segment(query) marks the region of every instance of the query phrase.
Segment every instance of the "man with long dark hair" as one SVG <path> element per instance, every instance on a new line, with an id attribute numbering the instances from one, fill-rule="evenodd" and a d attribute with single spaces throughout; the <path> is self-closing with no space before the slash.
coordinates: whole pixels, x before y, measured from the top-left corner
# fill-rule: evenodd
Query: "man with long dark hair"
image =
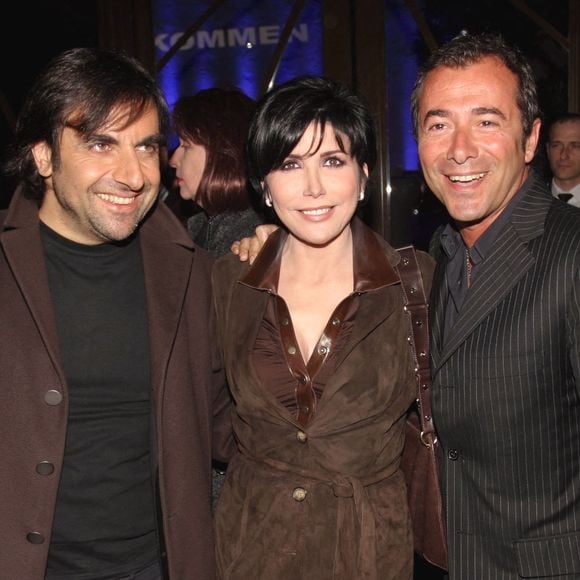
<path id="1" fill-rule="evenodd" d="M 66 51 L 51 61 L 30 92 L 19 117 L 12 154 L 5 168 L 21 184 L 4 216 L 0 242 L 0 457 L 0 577 L 7 579 L 48 580 L 162 579 L 197 580 L 214 578 L 214 556 L 210 500 L 212 455 L 227 461 L 229 397 L 218 357 L 211 349 L 212 315 L 209 269 L 212 260 L 194 244 L 170 210 L 157 200 L 160 182 L 160 154 L 168 122 L 167 106 L 153 78 L 134 59 L 115 51 L 81 48 Z"/>

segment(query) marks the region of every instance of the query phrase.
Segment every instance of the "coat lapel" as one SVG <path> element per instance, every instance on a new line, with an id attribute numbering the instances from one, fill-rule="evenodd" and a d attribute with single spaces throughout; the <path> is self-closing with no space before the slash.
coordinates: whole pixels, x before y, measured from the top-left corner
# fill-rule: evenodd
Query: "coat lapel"
<path id="1" fill-rule="evenodd" d="M 54 314 L 54 306 L 48 289 L 49 285 L 43 246 L 39 230 L 38 207 L 34 201 L 25 198 L 17 191 L 12 202 L 4 224 L 4 230 L 1 235 L 1 242 L 7 260 L 13 272 L 15 281 L 18 285 L 36 323 L 40 334 L 55 368 L 62 382 L 66 382 L 59 361 L 58 339 Z"/>
<path id="2" fill-rule="evenodd" d="M 188 284 L 195 257 L 194 246 L 186 231 L 176 223 L 172 216 L 167 215 L 170 210 L 160 203 L 139 230 L 146 288 L 151 352 L 152 386 L 165 384 L 163 379 L 178 326 L 187 292 L 193 290 Z"/>
<path id="3" fill-rule="evenodd" d="M 337 368 L 341 365 L 355 347 L 367 336 L 380 325 L 390 316 L 401 309 L 403 304 L 403 297 L 401 288 L 399 282 L 396 285 L 367 292 L 363 294 L 359 297 L 359 303 L 352 331 L 350 337 L 341 350 L 336 362 Z M 330 390 L 330 384 L 327 388 Z"/>
<path id="4" fill-rule="evenodd" d="M 228 324 L 226 361 L 226 367 L 230 369 L 233 375 L 240 377 L 249 377 L 249 380 L 241 379 L 241 383 L 249 387 L 239 399 L 244 404 L 250 401 L 252 406 L 277 420 L 281 419 L 295 423 L 293 418 L 277 399 L 269 389 L 265 387 L 259 379 L 253 364 L 252 350 L 262 323 L 270 295 L 266 290 L 253 288 L 237 282 L 228 310 Z M 233 389 L 237 388 L 232 384 Z"/>
<path id="5" fill-rule="evenodd" d="M 439 257 L 434 273 L 431 293 L 429 297 L 430 306 L 429 311 L 430 343 L 432 362 L 436 368 L 441 358 L 443 343 L 443 338 L 447 296 L 448 291 L 446 277 L 446 269 L 448 261 L 446 255 L 442 252 Z"/>
<path id="6" fill-rule="evenodd" d="M 465 340 L 488 314 L 493 311 L 498 304 L 518 282 L 521 278 L 534 264 L 534 259 L 511 224 L 499 237 L 494 244 L 492 252 L 482 265 L 475 282 L 468 292 L 450 337 L 443 344 L 441 363 L 445 361 Z"/>
<path id="7" fill-rule="evenodd" d="M 399 275 L 395 269 L 401 259 L 400 254 L 359 219 L 355 218 L 352 223 L 354 258 L 354 294 L 358 295 L 359 302 L 354 324 L 350 337 L 337 357 L 336 367 L 337 369 L 356 346 L 394 312 L 401 309 L 403 301 Z M 333 388 L 328 384 L 327 388 L 330 392 Z"/>

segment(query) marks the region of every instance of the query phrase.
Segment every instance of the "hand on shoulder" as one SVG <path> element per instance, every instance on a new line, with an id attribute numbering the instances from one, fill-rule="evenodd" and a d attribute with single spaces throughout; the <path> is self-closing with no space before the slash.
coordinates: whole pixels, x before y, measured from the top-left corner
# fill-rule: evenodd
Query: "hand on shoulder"
<path id="1" fill-rule="evenodd" d="M 252 264 L 270 234 L 274 232 L 279 227 L 273 224 L 263 224 L 256 227 L 254 235 L 249 237 L 245 237 L 240 240 L 235 241 L 231 246 L 231 251 L 239 257 L 240 261 L 248 261 Z"/>

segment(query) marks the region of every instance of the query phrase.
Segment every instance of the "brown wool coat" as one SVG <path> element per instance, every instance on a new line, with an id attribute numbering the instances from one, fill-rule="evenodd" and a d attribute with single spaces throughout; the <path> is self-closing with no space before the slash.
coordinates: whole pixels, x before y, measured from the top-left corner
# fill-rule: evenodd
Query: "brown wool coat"
<path id="1" fill-rule="evenodd" d="M 233 421 L 239 450 L 229 467 L 216 515 L 218 578 L 226 580 L 358 580 L 403 580 L 412 578 L 412 541 L 404 480 L 398 468 L 403 442 L 404 415 L 414 397 L 416 386 L 399 279 L 394 267 L 400 259 L 398 253 L 358 220 L 354 220 L 355 272 L 363 288 L 351 336 L 338 356 L 335 372 L 329 377 L 312 421 L 305 427 L 300 426 L 264 385 L 257 380 L 250 356 L 269 296 L 268 292 L 236 281 L 247 276 L 249 267 L 230 255 L 217 261 L 213 272 L 219 335 L 222 341 L 228 379 L 236 404 Z M 434 263 L 428 255 L 418 254 L 428 292 Z M 273 255 L 270 240 L 253 267 L 264 269 L 272 263 L 259 262 L 264 254 Z"/>
<path id="2" fill-rule="evenodd" d="M 210 281 L 211 258 L 193 245 L 188 235 L 166 207 L 159 204 L 140 229 L 150 329 L 152 389 L 156 425 L 161 507 L 171 580 L 212 580 L 214 576 L 212 518 L 210 509 L 211 455 L 223 458 L 230 428 L 228 396 L 218 358 L 210 348 L 212 332 Z M 16 194 L 7 213 L 0 239 L 0 447 L 0 579 L 5 580 L 43 580 L 67 427 L 67 385 L 59 358 L 56 332 L 35 203 Z M 54 465 L 53 473 L 40 474 L 35 469 L 42 460 Z M 42 539 L 41 543 L 31 543 L 30 538 Z"/>

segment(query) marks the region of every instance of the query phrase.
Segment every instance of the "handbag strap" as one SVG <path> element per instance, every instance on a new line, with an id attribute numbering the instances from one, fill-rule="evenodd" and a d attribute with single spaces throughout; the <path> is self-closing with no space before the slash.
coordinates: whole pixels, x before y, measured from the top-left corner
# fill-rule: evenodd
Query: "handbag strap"
<path id="1" fill-rule="evenodd" d="M 414 358 L 418 392 L 417 397 L 418 412 L 421 426 L 421 440 L 427 447 L 437 442 L 436 434 L 432 416 L 431 401 L 431 376 L 429 354 L 428 307 L 422 277 L 415 250 L 413 246 L 406 246 L 398 249 L 401 259 L 397 267 L 402 286 L 405 312 L 409 315 L 410 331 L 409 340 Z"/>

